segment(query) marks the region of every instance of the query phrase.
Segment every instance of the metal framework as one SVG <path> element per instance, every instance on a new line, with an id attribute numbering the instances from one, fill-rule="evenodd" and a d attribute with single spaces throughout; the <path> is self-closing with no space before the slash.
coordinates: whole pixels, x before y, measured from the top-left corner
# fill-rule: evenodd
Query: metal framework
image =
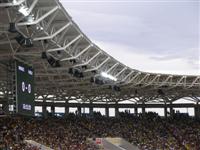
<path id="1" fill-rule="evenodd" d="M 82 32 L 58 0 L 0 0 L 0 67 L 1 65 L 0 74 L 0 99 L 4 99 L 11 91 L 7 83 L 8 79 L 9 65 L 10 61 L 14 59 L 19 60 L 34 67 L 35 71 L 36 100 L 51 101 L 51 102 L 62 101 L 95 102 L 103 102 L 107 103 L 114 102 L 119 102 L 127 100 L 135 103 L 142 102 L 163 102 L 167 103 L 186 97 L 192 101 L 198 102 L 200 95 L 200 76 L 192 76 L 165 74 L 157 74 L 140 71 L 126 66 L 115 59 L 89 40 L 86 35 Z M 113 81 L 102 85 L 98 85 L 90 82 L 91 77 L 99 77 L 101 72 L 105 72 L 117 78 L 117 81 Z M 51 66 L 46 59 L 42 59 L 41 56 L 42 52 L 45 52 L 54 59 L 59 61 L 61 66 L 56 68 Z M 14 39 L 19 34 L 26 38 L 30 39 L 33 43 L 32 47 L 21 45 Z M 68 73 L 69 68 L 75 68 L 82 72 L 84 76 L 83 78 L 76 78 Z M 120 87 L 120 91 L 111 90 L 114 85 Z M 13 24 L 18 32 L 10 31 L 9 30 Z"/>

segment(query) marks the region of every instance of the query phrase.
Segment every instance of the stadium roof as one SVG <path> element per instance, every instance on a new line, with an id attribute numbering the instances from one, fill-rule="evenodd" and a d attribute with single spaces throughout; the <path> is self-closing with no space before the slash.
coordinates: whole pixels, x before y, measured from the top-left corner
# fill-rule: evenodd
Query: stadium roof
<path id="1" fill-rule="evenodd" d="M 51 100 L 56 101 L 73 98 L 83 101 L 106 101 L 111 102 L 129 100 L 131 99 L 134 102 L 142 101 L 146 102 L 153 101 L 172 101 L 184 97 L 189 97 L 196 101 L 200 95 L 200 76 L 191 76 L 167 74 L 159 74 L 144 72 L 131 68 L 121 63 L 109 55 L 89 39 L 79 28 L 58 0 L 0 0 L 0 64 L 2 69 L 0 69 L 0 78 L 2 95 L 8 88 L 7 84 L 8 78 L 8 69 L 11 69 L 10 64 L 13 59 L 21 61 L 32 66 L 35 70 L 36 99 L 42 96 L 54 95 Z"/>

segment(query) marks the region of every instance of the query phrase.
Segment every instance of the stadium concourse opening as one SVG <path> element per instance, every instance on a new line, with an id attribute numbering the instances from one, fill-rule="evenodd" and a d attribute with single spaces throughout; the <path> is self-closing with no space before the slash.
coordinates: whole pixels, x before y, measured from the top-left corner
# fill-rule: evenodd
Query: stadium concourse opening
<path id="1" fill-rule="evenodd" d="M 134 149 L 147 150 L 164 149 L 187 150 L 200 150 L 200 143 L 200 76 L 150 73 L 130 68 L 117 60 L 100 48 L 87 37 L 80 29 L 58 0 L 0 0 L 0 12 L 1 16 L 0 21 L 0 149 L 7 150 L 37 150 L 41 149 L 70 150 L 123 149 Z M 187 100 L 187 104 L 182 102 Z M 184 113 L 181 112 L 185 109 Z"/>

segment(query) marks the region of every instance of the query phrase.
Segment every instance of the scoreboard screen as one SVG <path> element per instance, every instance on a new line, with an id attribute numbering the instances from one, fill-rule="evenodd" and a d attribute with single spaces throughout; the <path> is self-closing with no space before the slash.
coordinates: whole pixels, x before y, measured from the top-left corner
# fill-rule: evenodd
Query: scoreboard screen
<path id="1" fill-rule="evenodd" d="M 18 114 L 30 116 L 34 116 L 34 98 L 35 100 L 34 93 L 34 70 L 29 66 L 20 62 L 16 61 L 16 111 Z"/>

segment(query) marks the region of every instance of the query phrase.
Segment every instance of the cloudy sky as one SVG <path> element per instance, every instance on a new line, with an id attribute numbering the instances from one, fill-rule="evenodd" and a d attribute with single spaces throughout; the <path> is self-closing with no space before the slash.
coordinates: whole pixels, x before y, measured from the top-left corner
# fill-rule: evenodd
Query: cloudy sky
<path id="1" fill-rule="evenodd" d="M 200 75 L 200 40 L 199 36 L 200 32 L 200 0 L 151 0 L 147 1 L 139 0 L 66 0 L 60 0 L 60 1 L 74 20 L 85 34 L 95 43 L 105 51 L 121 62 L 133 68 L 143 71 L 182 74 L 191 74 Z"/>

